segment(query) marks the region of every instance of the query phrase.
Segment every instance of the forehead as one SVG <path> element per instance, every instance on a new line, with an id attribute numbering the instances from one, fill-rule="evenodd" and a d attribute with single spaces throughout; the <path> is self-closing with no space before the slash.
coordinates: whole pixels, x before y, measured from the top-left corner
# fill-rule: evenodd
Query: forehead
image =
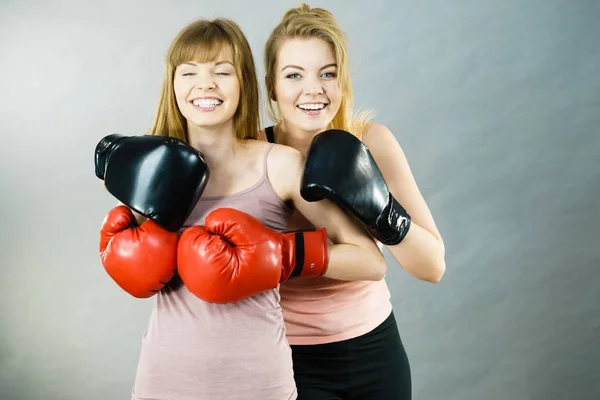
<path id="1" fill-rule="evenodd" d="M 317 67 L 319 68 L 326 64 L 335 63 L 335 56 L 330 44 L 321 39 L 315 38 L 297 38 L 287 40 L 280 46 L 278 57 L 278 63 L 283 66 L 288 64 L 292 64 L 302 66 Z"/>

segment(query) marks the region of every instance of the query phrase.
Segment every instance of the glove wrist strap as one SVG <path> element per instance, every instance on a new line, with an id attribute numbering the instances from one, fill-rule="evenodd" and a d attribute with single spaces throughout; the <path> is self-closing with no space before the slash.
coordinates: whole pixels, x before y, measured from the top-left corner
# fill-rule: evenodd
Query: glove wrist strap
<path id="1" fill-rule="evenodd" d="M 293 257 L 291 257 L 289 265 L 283 267 L 287 269 L 282 276 L 281 282 L 297 278 L 322 276 L 326 271 L 329 262 L 328 255 L 327 238 L 325 228 L 313 231 L 302 231 L 286 233 L 286 235 L 293 248 Z"/>
<path id="2" fill-rule="evenodd" d="M 411 218 L 407 212 L 393 196 L 389 193 L 389 199 L 386 207 L 378 220 L 375 228 L 371 228 L 371 232 L 375 238 L 385 245 L 395 245 L 401 242 L 409 231 L 411 224 Z"/>

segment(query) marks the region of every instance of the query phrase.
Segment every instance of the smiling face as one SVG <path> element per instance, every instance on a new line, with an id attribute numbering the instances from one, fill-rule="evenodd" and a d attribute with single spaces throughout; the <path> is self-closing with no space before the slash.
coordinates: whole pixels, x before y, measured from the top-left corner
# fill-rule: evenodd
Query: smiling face
<path id="1" fill-rule="evenodd" d="M 330 45 L 321 39 L 314 38 L 304 39 L 297 38 L 285 41 L 281 46 L 278 53 L 275 72 L 274 93 L 282 120 L 287 127 L 307 132 L 313 132 L 326 129 L 338 111 L 343 96 L 338 84 L 336 60 Z"/>
<path id="2" fill-rule="evenodd" d="M 238 108 L 240 100 L 240 83 L 237 76 L 232 55 L 230 49 L 223 48 L 214 61 L 204 62 L 187 61 L 177 66 L 174 75 L 173 87 L 178 108 L 189 124 L 204 128 L 220 126 L 227 123 L 233 124 L 233 118 Z"/>

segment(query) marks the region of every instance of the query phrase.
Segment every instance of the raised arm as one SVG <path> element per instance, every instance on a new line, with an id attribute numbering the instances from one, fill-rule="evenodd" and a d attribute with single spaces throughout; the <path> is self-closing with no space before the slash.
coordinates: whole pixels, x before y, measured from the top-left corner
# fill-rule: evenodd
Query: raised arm
<path id="1" fill-rule="evenodd" d="M 421 280 L 436 283 L 440 281 L 445 271 L 445 248 L 442 237 L 436 225 L 433 217 L 418 187 L 403 150 L 391 131 L 382 124 L 371 124 L 363 138 L 363 142 L 369 149 L 393 197 L 401 204 L 412 219 L 411 226 L 403 240 L 399 244 L 387 246 L 390 253 L 409 274 Z"/>
<path id="2" fill-rule="evenodd" d="M 381 125 L 371 124 L 362 141 L 350 133 L 340 130 L 330 130 L 321 133 L 314 138 L 307 154 L 307 161 L 302 183 L 301 193 L 304 199 L 311 202 L 326 198 L 339 204 L 347 212 L 361 222 L 370 233 L 389 249 L 393 256 L 409 274 L 421 280 L 436 283 L 440 280 L 445 270 L 445 250 L 443 242 L 425 202 L 420 193 L 399 144 L 389 130 Z"/>

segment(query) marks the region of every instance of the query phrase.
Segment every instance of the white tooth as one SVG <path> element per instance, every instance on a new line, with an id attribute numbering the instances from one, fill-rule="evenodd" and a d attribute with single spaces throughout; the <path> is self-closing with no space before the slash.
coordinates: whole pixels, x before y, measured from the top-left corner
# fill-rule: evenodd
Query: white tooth
<path id="1" fill-rule="evenodd" d="M 324 108 L 324 105 L 322 104 L 307 104 L 303 105 L 300 105 L 300 108 L 310 110 L 316 110 Z"/>
<path id="2" fill-rule="evenodd" d="M 202 99 L 198 99 L 200 100 L 194 100 L 193 103 L 194 105 L 202 108 L 205 107 L 212 107 L 220 104 L 221 103 L 219 100 L 207 99 L 208 100 Z"/>

